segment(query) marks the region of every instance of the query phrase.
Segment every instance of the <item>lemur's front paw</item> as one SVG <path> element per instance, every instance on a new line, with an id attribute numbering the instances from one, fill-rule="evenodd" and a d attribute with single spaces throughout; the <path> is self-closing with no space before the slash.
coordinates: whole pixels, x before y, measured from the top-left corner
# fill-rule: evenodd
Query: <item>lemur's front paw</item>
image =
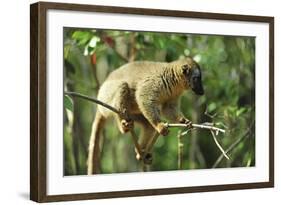
<path id="1" fill-rule="evenodd" d="M 133 130 L 134 124 L 133 120 L 128 120 L 122 119 L 121 122 L 122 129 L 123 133 L 125 133 L 131 130 L 132 128 Z"/>
<path id="2" fill-rule="evenodd" d="M 189 119 L 182 117 L 179 119 L 180 124 L 181 123 L 182 123 L 186 124 L 188 128 L 191 128 L 192 126 L 192 121 L 189 120 Z"/>
<path id="3" fill-rule="evenodd" d="M 158 124 L 156 130 L 157 128 L 158 133 L 164 136 L 168 135 L 169 131 L 168 127 L 167 126 L 165 123 L 160 123 Z"/>

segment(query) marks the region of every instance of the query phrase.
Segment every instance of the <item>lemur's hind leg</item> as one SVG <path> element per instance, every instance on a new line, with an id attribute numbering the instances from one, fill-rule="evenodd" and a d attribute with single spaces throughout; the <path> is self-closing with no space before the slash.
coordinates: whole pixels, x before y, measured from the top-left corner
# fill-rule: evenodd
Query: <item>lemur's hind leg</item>
<path id="1" fill-rule="evenodd" d="M 130 90 L 128 84 L 125 82 L 120 82 L 116 89 L 116 93 L 114 97 L 114 101 L 113 103 L 114 107 L 123 113 L 127 115 L 126 119 L 122 116 L 116 114 L 115 116 L 117 123 L 119 129 L 121 133 L 125 133 L 132 129 L 133 127 L 133 120 L 131 119 L 129 119 L 130 113 L 129 103 L 130 101 Z"/>

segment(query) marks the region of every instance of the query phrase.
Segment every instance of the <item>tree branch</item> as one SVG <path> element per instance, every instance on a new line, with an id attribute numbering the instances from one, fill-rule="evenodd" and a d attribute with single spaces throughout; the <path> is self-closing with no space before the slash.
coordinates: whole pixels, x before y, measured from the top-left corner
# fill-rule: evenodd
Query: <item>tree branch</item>
<path id="1" fill-rule="evenodd" d="M 143 159 L 143 154 L 140 144 L 139 146 L 137 135 L 135 133 L 134 129 L 131 129 L 130 132 L 136 149 L 137 154 L 136 152 L 136 154 L 140 156 L 141 159 Z"/>
<path id="2" fill-rule="evenodd" d="M 105 103 L 94 98 L 89 97 L 85 95 L 80 94 L 75 92 L 64 92 L 64 94 L 74 96 L 72 97 L 77 97 L 93 102 L 103 106 L 116 113 L 122 116 L 125 115 L 122 112 L 111 106 Z"/>
<path id="3" fill-rule="evenodd" d="M 129 62 L 129 59 L 128 59 L 116 50 L 115 48 L 111 47 L 112 49 L 116 54 L 119 58 L 126 62 Z"/>
<path id="4" fill-rule="evenodd" d="M 182 136 L 181 130 L 179 130 L 177 135 L 178 141 L 178 170 L 182 170 L 183 168 L 183 158 L 184 150 L 183 152 L 184 145 L 182 141 L 183 134 Z"/>
<path id="5" fill-rule="evenodd" d="M 100 83 L 98 78 L 97 75 L 97 68 L 96 64 L 91 63 L 93 72 L 93 75 L 96 82 L 96 87 L 99 88 L 100 87 Z"/>
<path id="6" fill-rule="evenodd" d="M 254 120 L 250 125 L 250 126 L 245 133 L 232 144 L 227 148 L 225 152 L 226 154 L 230 152 L 237 147 L 240 143 L 241 142 L 249 136 L 249 132 L 251 131 L 253 124 L 254 126 Z M 213 164 L 212 168 L 216 168 L 222 160 L 223 159 L 223 155 L 221 154 L 217 159 L 215 163 Z"/>
<path id="7" fill-rule="evenodd" d="M 228 160 L 229 158 L 226 153 L 229 151 L 225 152 L 218 142 L 216 138 L 216 134 L 217 136 L 219 132 L 225 133 L 225 130 L 214 126 L 208 125 L 207 126 L 208 123 L 197 124 L 191 123 L 193 124 L 175 123 L 166 123 L 167 128 L 168 127 L 185 127 L 188 129 L 184 132 L 178 134 L 182 136 L 186 134 L 193 129 L 201 128 L 202 129 L 208 129 L 212 133 L 214 141 L 222 153 L 222 156 L 225 156 Z M 70 95 L 74 97 L 78 97 L 98 104 L 103 106 L 112 111 L 116 113 L 125 119 L 128 119 L 129 117 L 126 111 L 122 112 L 111 106 L 105 103 L 94 98 L 89 97 L 75 92 L 65 92 L 66 95 Z M 137 137 L 133 129 L 130 132 L 138 155 L 142 157 L 140 158 L 143 159 L 146 154 L 150 151 L 158 138 L 159 134 L 157 132 L 152 138 L 149 142 L 144 153 L 143 153 L 137 140 Z"/>
<path id="8" fill-rule="evenodd" d="M 222 152 L 223 156 L 229 160 L 229 156 L 226 154 L 224 150 L 219 143 L 216 138 L 216 136 L 214 132 L 215 131 L 210 130 L 212 131 L 210 131 L 213 137 L 213 139 L 215 142 L 215 143 L 221 152 Z"/>
<path id="9" fill-rule="evenodd" d="M 225 133 L 225 130 L 223 129 L 212 126 L 206 125 L 206 123 L 198 124 L 196 124 L 192 123 L 191 125 L 183 123 L 166 123 L 166 126 L 169 127 L 186 127 L 189 129 L 187 130 L 195 128 L 207 129 L 212 131 L 219 132 Z"/>
<path id="10" fill-rule="evenodd" d="M 229 160 L 229 157 L 224 150 L 217 140 L 216 137 L 217 136 L 219 132 L 225 133 L 225 130 L 223 129 L 208 125 L 205 125 L 208 123 L 197 124 L 191 123 L 193 124 L 177 123 L 166 123 L 166 126 L 169 127 L 187 127 L 188 129 L 184 132 L 180 134 L 181 136 L 186 135 L 190 130 L 198 128 L 211 130 L 210 131 L 213 137 L 213 139 L 215 143 L 219 149 L 222 153 L 222 157 L 223 156 Z"/>
<path id="11" fill-rule="evenodd" d="M 66 95 L 70 95 L 74 97 L 78 97 L 84 99 L 98 104 L 101 105 L 114 112 L 121 116 L 121 117 L 125 119 L 129 119 L 129 117 L 126 111 L 122 112 L 111 106 L 101 101 L 94 98 L 89 97 L 85 95 L 80 94 L 75 92 L 65 92 Z M 140 145 L 139 145 L 137 137 L 133 129 L 130 130 L 130 131 L 136 150 L 137 154 L 143 159 L 143 153 L 142 153 Z"/>

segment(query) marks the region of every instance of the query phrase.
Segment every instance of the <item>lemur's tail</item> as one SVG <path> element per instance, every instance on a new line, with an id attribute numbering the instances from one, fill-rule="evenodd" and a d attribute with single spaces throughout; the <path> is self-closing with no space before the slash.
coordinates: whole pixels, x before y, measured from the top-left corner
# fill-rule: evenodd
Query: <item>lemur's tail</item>
<path id="1" fill-rule="evenodd" d="M 99 111 L 97 109 L 96 115 L 94 121 L 92 125 L 92 129 L 90 138 L 88 151 L 88 155 L 87 166 L 88 164 L 87 174 L 89 175 L 98 173 L 100 170 L 100 159 L 99 161 L 100 155 L 100 132 L 103 127 L 105 120 L 105 119 Z"/>

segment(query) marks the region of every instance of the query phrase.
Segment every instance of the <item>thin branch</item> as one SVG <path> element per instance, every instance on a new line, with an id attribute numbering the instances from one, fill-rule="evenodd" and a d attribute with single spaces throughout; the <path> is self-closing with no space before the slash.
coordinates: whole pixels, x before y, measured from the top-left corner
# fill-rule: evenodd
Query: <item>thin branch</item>
<path id="1" fill-rule="evenodd" d="M 129 62 L 129 59 L 128 59 L 115 49 L 116 48 L 111 47 L 112 49 L 116 54 L 119 58 L 126 62 Z"/>
<path id="2" fill-rule="evenodd" d="M 254 126 L 254 121 L 253 121 L 250 126 L 245 133 L 232 144 L 226 149 L 225 153 L 229 153 L 230 152 L 237 147 L 240 143 L 241 142 L 249 136 L 249 132 L 251 131 L 253 124 Z M 221 154 L 213 165 L 212 168 L 216 168 L 222 160 L 223 159 L 223 155 Z"/>
<path id="3" fill-rule="evenodd" d="M 128 58 L 129 62 L 133 62 L 135 60 L 136 54 L 136 50 L 137 52 L 135 45 L 136 44 L 135 41 L 135 34 L 133 33 L 131 33 L 130 38 L 130 48 L 131 46 L 130 50 L 130 54 Z"/>
<path id="4" fill-rule="evenodd" d="M 146 147 L 145 153 L 146 153 L 150 152 L 153 146 L 157 140 L 159 136 L 159 133 L 157 132 L 156 131 L 154 135 L 148 143 Z"/>
<path id="5" fill-rule="evenodd" d="M 212 131 L 210 131 L 213 137 L 213 139 L 215 142 L 220 151 L 222 152 L 223 156 L 229 160 L 229 156 L 226 154 L 224 150 L 219 143 L 216 138 L 216 136 L 214 132 L 215 131 L 210 130 Z"/>
<path id="6" fill-rule="evenodd" d="M 196 128 L 190 128 L 180 134 L 183 136 L 187 134 L 189 134 L 187 133 L 194 129 Z"/>
<path id="7" fill-rule="evenodd" d="M 183 168 L 183 155 L 184 149 L 183 151 L 184 145 L 182 141 L 182 136 L 183 136 L 181 132 L 181 130 L 179 130 L 178 133 L 177 137 L 178 139 L 178 170 L 182 170 Z"/>
<path id="8" fill-rule="evenodd" d="M 72 97 L 77 97 L 93 102 L 103 106 L 118 114 L 122 116 L 125 115 L 122 112 L 111 106 L 105 103 L 94 98 L 89 97 L 85 95 L 80 94 L 75 92 L 64 92 L 64 94 L 74 96 Z"/>
<path id="9" fill-rule="evenodd" d="M 217 115 L 217 113 L 214 113 L 213 115 L 209 113 L 208 112 L 207 106 L 205 111 L 204 114 L 212 119 L 216 117 Z"/>
<path id="10" fill-rule="evenodd" d="M 194 124 L 174 123 L 166 123 L 167 128 L 168 127 L 184 127 L 189 128 L 184 132 L 178 134 L 182 136 L 186 134 L 193 129 L 199 128 L 204 129 L 208 129 L 212 133 L 214 141 L 222 153 L 222 156 L 225 156 L 228 160 L 229 158 L 226 153 L 229 151 L 225 152 L 218 142 L 216 138 L 216 134 L 217 136 L 219 132 L 225 133 L 225 130 L 215 127 L 211 125 L 207 125 L 207 123 L 198 124 Z M 105 103 L 94 98 L 89 97 L 75 92 L 65 92 L 64 94 L 73 96 L 74 97 L 78 97 L 98 104 L 103 106 L 112 111 L 116 113 L 125 119 L 128 119 L 129 115 L 125 112 L 122 112 L 111 106 Z M 137 140 L 137 136 L 133 130 L 131 130 L 132 139 L 133 139 L 136 149 L 139 155 L 142 157 L 151 150 L 153 146 L 158 138 L 159 134 L 157 133 L 154 135 L 148 144 L 144 153 L 143 153 Z M 218 164 L 221 161 L 220 156 L 217 161 L 219 161 Z"/>
<path id="11" fill-rule="evenodd" d="M 180 134 L 181 136 L 185 135 L 190 131 L 193 129 L 199 128 L 211 130 L 210 131 L 213 137 L 213 139 L 215 143 L 221 152 L 222 152 L 222 156 L 223 156 L 229 160 L 229 157 L 224 150 L 217 140 L 216 137 L 217 136 L 219 132 L 225 133 L 225 130 L 213 126 L 205 125 L 208 123 L 198 124 L 194 124 L 192 123 L 191 125 L 182 123 L 166 123 L 166 126 L 169 127 L 187 127 L 188 129 L 184 132 Z"/>
<path id="12" fill-rule="evenodd" d="M 150 171 L 150 164 L 145 164 L 143 160 L 142 166 L 142 170 L 143 172 L 147 172 Z"/>
<path id="13" fill-rule="evenodd" d="M 166 126 L 169 127 L 186 127 L 190 129 L 194 128 L 198 128 L 212 130 L 212 131 L 225 133 L 225 130 L 220 128 L 215 127 L 213 126 L 205 125 L 205 123 L 201 124 L 195 124 L 193 123 L 190 125 L 182 123 L 166 123 Z"/>
<path id="14" fill-rule="evenodd" d="M 121 116 L 125 119 L 128 119 L 129 117 L 126 111 L 122 112 L 111 106 L 94 98 L 92 98 L 88 97 L 88 96 L 73 92 L 65 92 L 66 95 L 70 95 L 74 97 L 78 97 L 92 102 L 96 103 L 105 107 L 116 113 Z M 138 155 L 143 159 L 143 154 L 140 146 L 138 142 L 138 139 L 133 129 L 131 129 L 130 131 L 136 150 Z"/>
<path id="15" fill-rule="evenodd" d="M 123 117 L 128 117 L 124 113 L 109 105 L 101 101 L 94 98 L 92 98 L 88 96 L 74 92 L 66 92 L 63 94 L 74 96 L 72 97 L 77 97 L 93 102 L 103 106 L 118 114 Z M 186 127 L 190 129 L 197 128 L 206 129 L 211 130 L 216 132 L 216 135 L 218 131 L 219 132 L 225 133 L 225 130 L 214 126 L 206 125 L 206 123 L 199 124 L 195 124 L 193 123 L 190 125 L 182 123 L 166 123 L 166 126 L 169 127 Z"/>
<path id="16" fill-rule="evenodd" d="M 141 159 L 143 159 L 143 153 L 141 148 L 138 142 L 138 139 L 136 134 L 135 133 L 134 129 L 131 129 L 130 132 L 135 146 L 136 150 L 137 153 L 135 153 L 141 157 Z"/>
<path id="17" fill-rule="evenodd" d="M 127 62 L 125 63 L 129 62 L 129 59 L 121 54 L 116 48 L 113 47 L 115 46 L 112 46 L 106 43 L 106 47 L 107 46 L 113 50 L 117 56 L 125 62 Z"/>
<path id="18" fill-rule="evenodd" d="M 93 64 L 92 65 L 93 75 L 96 82 L 96 87 L 99 88 L 100 87 L 100 83 L 99 80 L 97 76 L 97 68 L 96 64 L 91 63 Z"/>

